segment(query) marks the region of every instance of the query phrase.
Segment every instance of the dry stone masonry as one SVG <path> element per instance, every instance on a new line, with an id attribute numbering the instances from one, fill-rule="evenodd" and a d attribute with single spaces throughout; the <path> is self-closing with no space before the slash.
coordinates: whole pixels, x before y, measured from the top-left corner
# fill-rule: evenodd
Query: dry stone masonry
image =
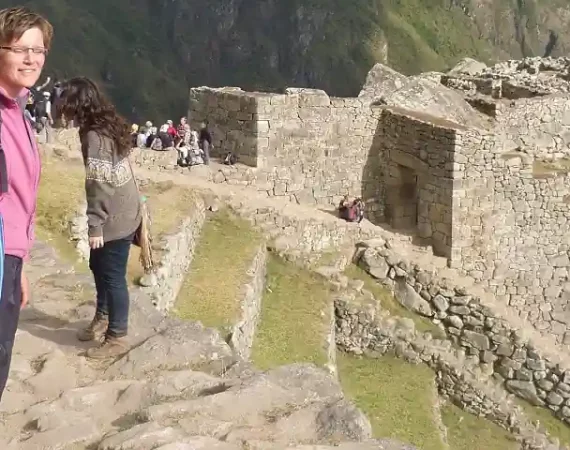
<path id="1" fill-rule="evenodd" d="M 535 405 L 546 406 L 565 422 L 570 424 L 570 364 L 567 358 L 557 355 L 540 336 L 534 336 L 518 324 L 504 319 L 505 315 L 493 302 L 489 302 L 476 287 L 462 287 L 439 276 L 437 272 L 424 269 L 403 259 L 395 252 L 384 246 L 362 247 L 358 259 L 358 264 L 372 276 L 392 291 L 401 304 L 420 315 L 430 319 L 444 330 L 451 341 L 479 364 L 487 374 L 502 383 L 507 390 Z M 378 245 L 378 239 L 373 244 Z"/>
<path id="2" fill-rule="evenodd" d="M 570 58 L 528 58 L 521 61 L 510 61 L 489 67 L 468 59 L 446 74 L 431 73 L 407 77 L 379 64 L 372 69 L 359 98 L 332 98 L 322 91 L 307 89 L 287 89 L 282 93 L 245 92 L 237 88 L 192 88 L 190 95 L 190 118 L 193 125 L 208 118 L 219 156 L 230 150 L 238 155 L 242 165 L 213 174 L 213 182 L 252 186 L 269 196 L 282 197 L 296 203 L 331 207 L 345 194 L 365 199 L 368 217 L 373 223 L 417 237 L 417 244 L 433 246 L 434 253 L 447 259 L 448 265 L 471 277 L 545 335 L 555 336 L 557 344 L 570 344 L 570 222 Z"/>

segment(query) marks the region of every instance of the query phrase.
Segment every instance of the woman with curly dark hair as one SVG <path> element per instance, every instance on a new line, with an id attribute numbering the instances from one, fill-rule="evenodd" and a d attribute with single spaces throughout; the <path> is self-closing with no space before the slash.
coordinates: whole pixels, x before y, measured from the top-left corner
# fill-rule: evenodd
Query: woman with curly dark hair
<path id="1" fill-rule="evenodd" d="M 101 342 L 100 346 L 87 350 L 87 356 L 96 359 L 112 358 L 124 354 L 128 349 L 126 338 L 128 329 L 129 295 L 126 278 L 126 269 L 131 245 L 136 231 L 141 223 L 141 210 L 140 197 L 128 157 L 131 147 L 130 127 L 100 90 L 94 82 L 86 78 L 73 78 L 65 84 L 58 108 L 59 114 L 67 120 L 72 120 L 78 126 L 86 175 L 85 187 L 86 191 L 90 254 L 89 265 L 94 277 L 97 294 L 97 305 L 95 315 L 89 326 L 78 333 L 78 338 L 83 341 L 97 340 Z"/>

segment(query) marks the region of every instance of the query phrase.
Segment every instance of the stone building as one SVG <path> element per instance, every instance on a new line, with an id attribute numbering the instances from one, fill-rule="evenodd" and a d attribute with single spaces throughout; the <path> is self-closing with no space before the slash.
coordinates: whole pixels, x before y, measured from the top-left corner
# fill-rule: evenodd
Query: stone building
<path id="1" fill-rule="evenodd" d="M 562 337 L 569 330 L 570 314 L 567 309 L 570 292 L 570 175 L 570 59 L 531 58 L 488 67 L 463 63 L 448 74 L 428 73 L 408 78 L 380 64 L 373 68 L 359 98 L 334 98 L 319 90 L 288 89 L 282 94 L 245 92 L 237 88 L 192 88 L 189 113 L 192 124 L 208 118 L 214 136 L 214 151 L 219 155 L 232 150 L 253 174 L 248 181 L 271 196 L 285 196 L 295 202 L 327 206 L 336 205 L 344 194 L 365 199 L 372 222 L 415 236 L 419 245 L 431 245 L 435 254 L 448 258 L 448 263 L 488 287 L 499 299 L 512 306 L 540 330 Z"/>

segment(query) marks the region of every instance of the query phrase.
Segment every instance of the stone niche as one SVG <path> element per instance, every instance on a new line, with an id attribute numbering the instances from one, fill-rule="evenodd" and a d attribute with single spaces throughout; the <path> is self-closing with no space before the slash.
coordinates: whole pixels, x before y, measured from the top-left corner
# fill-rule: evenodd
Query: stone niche
<path id="1" fill-rule="evenodd" d="M 386 221 L 392 228 L 405 231 L 416 232 L 418 224 L 418 175 L 413 169 L 399 164 L 390 164 L 389 171 L 389 177 L 387 181 L 387 188 L 385 192 L 385 217 Z"/>

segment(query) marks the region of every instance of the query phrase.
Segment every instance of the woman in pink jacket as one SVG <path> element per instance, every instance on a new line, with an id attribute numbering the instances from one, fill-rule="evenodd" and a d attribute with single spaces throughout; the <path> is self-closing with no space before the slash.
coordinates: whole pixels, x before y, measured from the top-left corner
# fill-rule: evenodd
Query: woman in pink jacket
<path id="1" fill-rule="evenodd" d="M 0 299 L 0 398 L 7 382 L 13 345 L 21 308 L 28 302 L 28 288 L 22 262 L 27 258 L 34 239 L 34 221 L 37 193 L 40 175 L 40 161 L 33 131 L 24 113 L 29 93 L 28 89 L 35 85 L 43 68 L 53 35 L 53 28 L 47 20 L 26 8 L 17 7 L 0 10 L 0 216 L 3 221 L 4 254 L 3 259 L 3 278 Z"/>

